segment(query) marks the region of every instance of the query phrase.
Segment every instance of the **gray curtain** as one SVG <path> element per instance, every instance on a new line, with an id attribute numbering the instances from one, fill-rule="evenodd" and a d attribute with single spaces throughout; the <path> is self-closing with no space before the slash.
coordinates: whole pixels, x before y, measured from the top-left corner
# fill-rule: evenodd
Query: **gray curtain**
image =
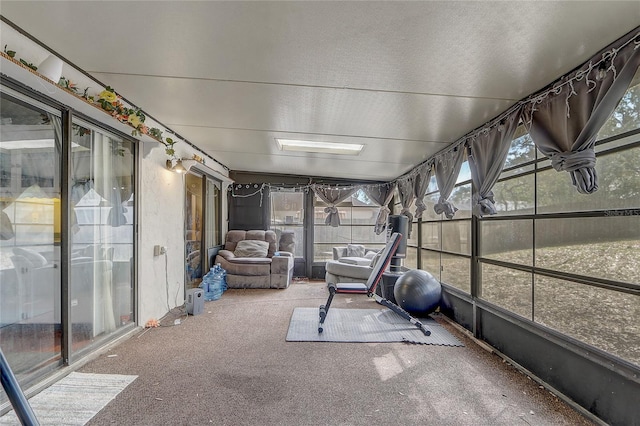
<path id="1" fill-rule="evenodd" d="M 451 203 L 447 201 L 452 192 L 459 174 L 465 156 L 464 154 L 465 150 L 463 146 L 459 146 L 454 149 L 440 155 L 435 158 L 435 171 L 440 197 L 438 202 L 433 208 L 438 215 L 444 213 L 447 218 L 451 219 L 458 209 Z"/>
<path id="2" fill-rule="evenodd" d="M 344 188 L 315 185 L 311 185 L 315 194 L 324 202 L 329 205 L 323 210 L 328 214 L 324 223 L 333 227 L 338 227 L 340 224 L 340 219 L 336 205 L 345 200 L 355 193 L 358 189 L 354 187 Z"/>
<path id="3" fill-rule="evenodd" d="M 374 229 L 375 235 L 379 235 L 385 230 L 390 212 L 388 205 L 391 201 L 393 197 L 396 186 L 394 182 L 385 184 L 368 186 L 363 188 L 367 196 L 378 205 L 380 206 Z"/>
<path id="4" fill-rule="evenodd" d="M 496 126 L 492 127 L 481 133 L 471 141 L 470 146 L 469 165 L 474 188 L 472 209 L 475 215 L 481 217 L 487 214 L 491 215 L 496 214 L 495 204 L 492 189 L 500 175 L 510 148 L 511 141 L 518 125 L 522 109 L 519 108 L 507 117 Z"/>
<path id="5" fill-rule="evenodd" d="M 422 218 L 422 213 L 426 210 L 426 206 L 424 203 L 424 196 L 428 188 L 430 182 L 433 165 L 432 161 L 423 164 L 419 167 L 414 179 L 414 192 L 416 208 L 415 213 L 415 218 Z"/>
<path id="6" fill-rule="evenodd" d="M 402 209 L 400 213 L 401 215 L 405 215 L 408 219 L 408 234 L 407 239 L 410 238 L 412 230 L 413 215 L 411 213 L 409 209 L 412 203 L 415 198 L 414 191 L 414 187 L 415 175 L 411 174 L 402 178 L 397 181 L 397 185 L 400 202 Z"/>
<path id="7" fill-rule="evenodd" d="M 538 149 L 549 158 L 554 169 L 558 171 L 570 172 L 573 184 L 580 193 L 590 194 L 598 190 L 598 181 L 595 169 L 596 162 L 594 149 L 597 133 L 615 109 L 628 88 L 640 63 L 640 36 L 637 30 L 595 55 L 587 66 L 566 76 L 551 90 L 539 96 L 525 111 L 525 120 L 530 126 L 529 132 Z"/>

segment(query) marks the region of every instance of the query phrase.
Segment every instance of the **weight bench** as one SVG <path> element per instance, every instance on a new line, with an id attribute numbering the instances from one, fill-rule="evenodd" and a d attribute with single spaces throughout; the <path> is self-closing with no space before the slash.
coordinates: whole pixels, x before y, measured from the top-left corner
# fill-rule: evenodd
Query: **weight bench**
<path id="1" fill-rule="evenodd" d="M 374 297 L 376 302 L 386 307 L 395 312 L 415 326 L 428 337 L 431 333 L 421 322 L 414 318 L 407 312 L 400 307 L 386 299 L 375 294 L 376 288 L 399 245 L 402 235 L 399 233 L 393 233 L 383 251 L 366 283 L 328 283 L 329 296 L 326 303 L 319 307 L 319 319 L 318 332 L 322 334 L 325 321 L 329 311 L 331 303 L 335 294 L 339 293 L 356 294 L 365 294 L 369 297 Z"/>

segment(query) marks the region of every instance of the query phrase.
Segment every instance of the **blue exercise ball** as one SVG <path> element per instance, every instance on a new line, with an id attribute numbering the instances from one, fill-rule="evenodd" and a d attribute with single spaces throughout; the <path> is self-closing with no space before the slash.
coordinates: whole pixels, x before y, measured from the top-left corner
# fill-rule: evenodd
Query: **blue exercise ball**
<path id="1" fill-rule="evenodd" d="M 428 272 L 420 269 L 413 269 L 406 272 L 397 279 L 394 289 L 394 296 L 398 305 L 408 312 L 417 315 L 426 315 L 436 310 L 440 304 L 441 294 L 441 285 L 439 281 Z"/>

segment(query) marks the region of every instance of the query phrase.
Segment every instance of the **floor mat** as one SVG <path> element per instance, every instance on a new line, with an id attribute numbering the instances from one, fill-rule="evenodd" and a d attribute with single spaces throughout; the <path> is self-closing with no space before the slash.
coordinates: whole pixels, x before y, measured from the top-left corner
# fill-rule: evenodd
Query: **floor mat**
<path id="1" fill-rule="evenodd" d="M 331 308 L 324 324 L 324 333 L 318 333 L 319 308 L 295 308 L 292 315 L 286 341 L 353 342 L 406 342 L 420 344 L 451 346 L 464 346 L 461 342 L 434 320 L 430 318 L 420 320 L 431 332 L 431 336 L 426 336 L 413 325 L 394 312 L 387 309 L 349 309 Z"/>
<path id="2" fill-rule="evenodd" d="M 92 374 L 73 372 L 67 376 L 31 398 L 29 402 L 40 425 L 84 425 L 131 383 L 135 380 L 137 376 L 108 374 Z M 21 425 L 13 410 L 0 417 L 0 425 Z"/>

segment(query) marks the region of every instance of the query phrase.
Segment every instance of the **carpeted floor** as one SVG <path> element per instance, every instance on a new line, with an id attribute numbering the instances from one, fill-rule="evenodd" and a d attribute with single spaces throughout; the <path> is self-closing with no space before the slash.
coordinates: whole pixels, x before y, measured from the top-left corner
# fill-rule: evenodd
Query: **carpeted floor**
<path id="1" fill-rule="evenodd" d="M 178 325 L 148 329 L 131 338 L 83 367 L 80 371 L 86 373 L 134 375 L 138 377 L 89 421 L 89 425 L 315 425 L 368 425 L 372 424 L 427 425 L 582 425 L 591 423 L 530 379 L 479 346 L 436 315 L 436 320 L 466 346 L 459 347 L 382 343 L 286 342 L 286 337 L 292 312 L 298 307 L 316 308 L 326 301 L 327 291 L 324 284 L 312 283 L 295 283 L 286 290 L 228 290 L 218 301 L 206 302 L 203 314 L 189 317 Z M 380 308 L 372 299 L 360 297 L 341 297 L 334 299 L 334 308 L 367 309 Z"/>

